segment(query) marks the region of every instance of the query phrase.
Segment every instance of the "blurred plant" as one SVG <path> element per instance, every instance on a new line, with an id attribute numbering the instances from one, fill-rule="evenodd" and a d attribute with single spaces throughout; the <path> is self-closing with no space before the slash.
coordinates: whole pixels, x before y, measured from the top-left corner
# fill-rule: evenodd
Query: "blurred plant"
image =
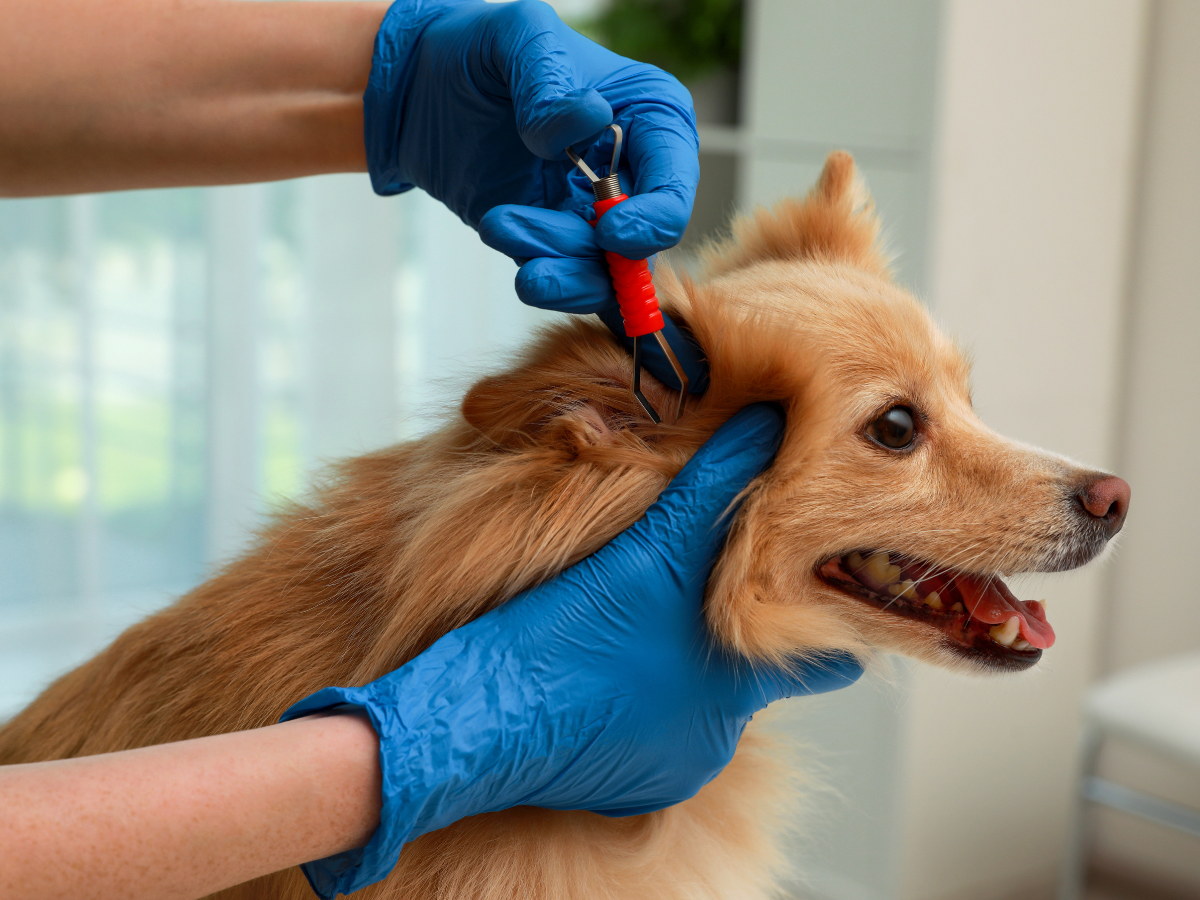
<path id="1" fill-rule="evenodd" d="M 580 30 L 620 55 L 659 66 L 682 80 L 694 79 L 718 70 L 737 70 L 740 65 L 742 44 L 743 0 L 613 0 L 606 12 L 580 25 Z"/>

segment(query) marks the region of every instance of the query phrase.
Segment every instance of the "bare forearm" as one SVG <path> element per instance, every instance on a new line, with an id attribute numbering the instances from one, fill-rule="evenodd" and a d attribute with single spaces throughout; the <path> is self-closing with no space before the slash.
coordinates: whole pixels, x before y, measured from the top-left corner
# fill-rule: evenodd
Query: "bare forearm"
<path id="1" fill-rule="evenodd" d="M 163 186 L 238 183 L 339 171 L 365 171 L 360 99 L 369 75 L 374 37 L 387 3 L 297 2 L 263 3 L 209 0 L 0 0 L 5 25 L 0 30 L 0 195 L 21 196 Z"/>
<path id="2" fill-rule="evenodd" d="M 101 900 L 119 897 L 194 898 L 270 872 L 366 844 L 378 823 L 380 796 L 377 738 L 369 723 L 355 715 L 317 716 L 256 730 L 79 759 L 0 768 L 0 895 L 6 898 L 85 897 Z"/>

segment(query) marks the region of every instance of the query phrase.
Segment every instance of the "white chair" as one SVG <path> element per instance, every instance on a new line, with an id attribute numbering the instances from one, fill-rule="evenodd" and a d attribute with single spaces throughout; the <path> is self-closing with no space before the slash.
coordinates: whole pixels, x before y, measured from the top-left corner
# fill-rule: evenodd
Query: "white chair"
<path id="1" fill-rule="evenodd" d="M 1119 737 L 1195 768 L 1200 776 L 1200 652 L 1164 660 L 1124 672 L 1093 687 L 1085 699 L 1085 723 L 1081 749 L 1082 770 L 1075 821 L 1061 873 L 1059 900 L 1080 900 L 1084 893 L 1088 844 L 1088 806 L 1093 803 L 1113 808 L 1186 833 L 1200 839 L 1200 811 L 1184 807 L 1098 777 L 1094 772 L 1096 759 L 1105 736 Z"/>

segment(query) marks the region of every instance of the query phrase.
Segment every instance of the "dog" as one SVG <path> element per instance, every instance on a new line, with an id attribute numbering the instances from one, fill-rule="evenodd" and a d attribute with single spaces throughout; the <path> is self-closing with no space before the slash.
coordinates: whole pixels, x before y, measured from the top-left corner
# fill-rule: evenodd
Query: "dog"
<path id="1" fill-rule="evenodd" d="M 786 410 L 786 431 L 774 463 L 749 488 L 709 582 L 705 614 L 714 640 L 742 656 L 783 665 L 834 649 L 867 659 L 882 650 L 973 673 L 1032 668 L 1055 638 L 1041 603 L 1017 601 L 1000 579 L 1004 574 L 1072 569 L 1098 556 L 1124 523 L 1130 488 L 1119 479 L 1003 438 L 987 429 L 972 411 L 967 362 L 918 301 L 891 281 L 872 204 L 848 154 L 833 153 L 810 194 L 736 221 L 730 237 L 707 248 L 703 280 L 690 280 L 660 263 L 654 279 L 665 310 L 696 339 L 710 363 L 711 385 L 674 424 L 652 425 L 630 395 L 630 358 L 599 324 L 578 321 L 546 330 L 510 369 L 477 382 L 466 395 L 459 415 L 429 436 L 341 463 L 309 498 L 280 512 L 250 551 L 173 605 L 125 631 L 107 650 L 57 681 L 0 731 L 0 764 L 56 759 L 125 749 L 268 725 L 295 701 L 324 686 L 364 684 L 400 666 L 448 632 L 587 556 L 637 520 L 701 444 L 736 411 L 755 401 L 777 402 Z M 688 802 L 651 814 L 617 820 L 590 813 L 521 808 L 469 818 L 408 844 L 390 878 L 363 891 L 366 898 L 433 897 L 449 900 L 767 898 L 788 873 L 779 842 L 792 802 L 780 753 L 754 722 L 725 771 Z M 296 869 L 224 890 L 221 898 L 309 898 L 312 893 Z M 642 386 L 657 409 L 670 408 L 677 394 L 648 376 Z"/>

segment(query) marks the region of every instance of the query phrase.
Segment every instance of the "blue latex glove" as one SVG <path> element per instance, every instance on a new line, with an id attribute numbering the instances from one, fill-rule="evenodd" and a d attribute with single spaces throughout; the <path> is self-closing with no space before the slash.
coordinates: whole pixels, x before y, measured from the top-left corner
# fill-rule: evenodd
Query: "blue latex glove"
<path id="1" fill-rule="evenodd" d="M 701 611 L 706 580 L 729 527 L 728 508 L 738 494 L 773 458 L 783 426 L 776 408 L 758 404 L 737 414 L 701 449 L 638 523 L 574 567 L 446 636 L 402 668 L 362 688 L 325 688 L 289 709 L 284 720 L 345 703 L 364 708 L 380 738 L 383 797 L 380 826 L 366 847 L 303 866 L 306 876 L 322 898 L 353 891 L 384 878 L 395 865 L 404 843 L 467 816 L 524 805 L 630 815 L 653 811 L 688 799 L 725 768 L 751 715 L 777 699 L 845 687 L 862 672 L 853 658 L 837 655 L 787 671 L 757 669 L 711 645 Z"/>
<path id="2" fill-rule="evenodd" d="M 364 107 L 367 162 L 374 189 L 385 196 L 420 186 L 479 232 L 484 242 L 518 261 L 517 294 L 527 305 L 573 313 L 598 313 L 618 337 L 627 341 L 602 253 L 607 249 L 638 260 L 679 243 L 689 219 L 699 177 L 698 142 L 690 95 L 676 79 L 657 68 L 620 57 L 567 28 L 548 5 L 534 0 L 490 4 L 479 0 L 397 0 L 380 25 Z M 565 158 L 564 148 L 574 145 L 594 170 L 609 165 L 612 145 L 611 133 L 597 146 L 602 131 L 615 121 L 626 135 L 620 174 L 631 198 L 606 214 L 593 231 L 591 226 L 593 194 L 585 176 Z M 707 388 L 707 367 L 698 349 L 670 322 L 664 333 L 688 375 L 693 394 Z M 646 366 L 663 382 L 678 389 L 679 381 L 655 341 L 645 341 Z"/>

